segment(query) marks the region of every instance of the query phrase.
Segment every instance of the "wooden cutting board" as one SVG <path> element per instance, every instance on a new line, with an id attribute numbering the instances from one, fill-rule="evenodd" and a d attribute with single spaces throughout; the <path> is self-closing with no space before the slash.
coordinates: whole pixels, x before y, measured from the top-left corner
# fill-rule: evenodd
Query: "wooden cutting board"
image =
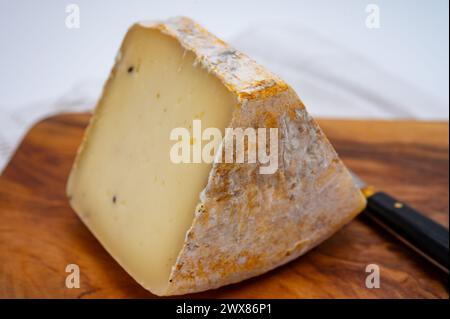
<path id="1" fill-rule="evenodd" d="M 150 298 L 155 297 L 137 284 L 108 254 L 80 221 L 69 206 L 65 194 L 65 185 L 69 171 L 89 118 L 89 114 L 67 114 L 49 118 L 36 124 L 25 137 L 0 178 L 0 298 Z M 446 277 L 396 240 L 361 216 L 314 250 L 288 264 L 256 278 L 215 290 L 188 296 L 193 297 L 234 298 L 449 298 Z M 430 123 L 407 121 L 364 121 L 320 120 L 320 124 L 347 165 L 370 183 L 409 203 L 447 227 L 449 212 L 449 156 L 448 123 Z M 65 288 L 67 264 L 77 264 L 80 268 L 82 286 L 78 289 Z M 377 264 L 380 268 L 380 289 L 368 289 L 365 285 L 367 264 Z"/>

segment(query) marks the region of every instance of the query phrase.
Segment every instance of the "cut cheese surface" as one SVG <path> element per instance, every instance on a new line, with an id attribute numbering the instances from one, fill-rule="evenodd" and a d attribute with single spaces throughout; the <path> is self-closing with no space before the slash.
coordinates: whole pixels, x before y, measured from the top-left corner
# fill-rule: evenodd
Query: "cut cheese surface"
<path id="1" fill-rule="evenodd" d="M 199 195 L 206 184 L 211 165 L 206 163 L 181 165 L 172 163 L 169 157 L 170 149 L 174 142 L 168 139 L 172 128 L 183 127 L 192 130 L 193 119 L 201 119 L 203 125 L 223 129 L 230 123 L 232 111 L 237 105 L 236 98 L 214 77 L 199 65 L 194 65 L 195 55 L 185 50 L 176 40 L 156 30 L 136 27 L 127 36 L 121 58 L 115 68 L 99 106 L 84 152 L 86 156 L 81 158 L 71 180 L 69 192 L 78 210 L 82 212 L 82 217 L 112 254 L 122 263 L 126 263 L 130 273 L 140 279 L 141 284 L 161 293 L 167 286 L 170 272 L 184 241 L 185 235 L 192 222 Z"/>
<path id="2" fill-rule="evenodd" d="M 330 236 L 364 208 L 365 200 L 324 135 L 309 115 L 293 90 L 280 79 L 243 54 L 233 49 L 188 18 L 176 18 L 163 22 L 136 24 L 128 31 L 77 156 L 67 186 L 67 193 L 72 207 L 105 248 L 136 281 L 156 295 L 177 295 L 215 288 L 266 272 L 301 255 Z M 226 127 L 278 128 L 278 169 L 275 174 L 259 175 L 259 164 L 240 163 L 173 163 L 170 158 L 170 151 L 175 142 L 168 137 L 174 128 L 187 128 L 192 134 L 192 122 L 200 119 L 203 128 L 218 128 L 223 134 Z"/>

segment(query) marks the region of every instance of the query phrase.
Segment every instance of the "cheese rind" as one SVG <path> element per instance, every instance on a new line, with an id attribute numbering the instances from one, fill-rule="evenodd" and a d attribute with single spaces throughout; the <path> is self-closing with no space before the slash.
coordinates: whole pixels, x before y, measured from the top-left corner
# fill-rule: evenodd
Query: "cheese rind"
<path id="1" fill-rule="evenodd" d="M 229 284 L 266 272 L 299 256 L 329 237 L 364 208 L 365 200 L 331 145 L 292 89 L 280 79 L 243 54 L 233 49 L 188 18 L 174 18 L 167 21 L 135 24 L 128 32 L 117 61 L 79 151 L 67 187 L 73 208 L 112 255 L 142 286 L 159 295 L 174 295 L 196 292 Z M 168 130 L 189 123 L 201 114 L 203 127 L 279 128 L 278 170 L 272 175 L 259 174 L 259 163 L 179 164 L 170 164 Z M 124 197 L 127 202 L 120 215 L 118 204 Z M 157 144 L 155 153 L 149 145 L 149 140 Z M 159 179 L 166 179 L 166 187 L 161 187 Z M 154 207 L 152 201 L 158 202 L 163 207 Z M 117 151 L 119 146 L 126 146 L 125 150 Z M 189 175 L 178 178 L 177 173 Z M 187 97 L 191 101 L 179 102 Z M 111 193 L 102 194 L 109 188 Z M 158 130 L 151 128 L 160 124 Z"/>

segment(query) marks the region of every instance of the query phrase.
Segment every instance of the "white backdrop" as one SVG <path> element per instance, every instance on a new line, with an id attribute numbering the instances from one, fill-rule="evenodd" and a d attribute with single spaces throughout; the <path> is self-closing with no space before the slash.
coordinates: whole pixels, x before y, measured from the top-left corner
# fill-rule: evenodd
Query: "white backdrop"
<path id="1" fill-rule="evenodd" d="M 0 0 L 0 169 L 26 129 L 39 118 L 55 112 L 91 109 L 111 68 L 117 50 L 128 27 L 137 20 L 162 19 L 177 15 L 192 17 L 214 33 L 250 55 L 283 78 L 296 89 L 312 114 L 324 117 L 448 119 L 449 52 L 448 39 L 448 0 L 419 1 L 399 0 L 327 0 L 302 1 L 288 0 L 236 0 L 220 1 L 208 0 L 160 1 L 44 0 L 40 1 Z M 80 29 L 66 28 L 66 6 L 73 3 L 80 7 Z M 372 3 L 378 5 L 380 12 L 380 29 L 369 29 L 366 25 L 366 6 Z"/>

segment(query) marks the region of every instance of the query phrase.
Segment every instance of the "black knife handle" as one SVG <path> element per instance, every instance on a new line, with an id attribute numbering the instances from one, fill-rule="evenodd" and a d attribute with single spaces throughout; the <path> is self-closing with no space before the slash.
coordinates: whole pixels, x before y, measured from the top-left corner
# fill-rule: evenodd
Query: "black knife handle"
<path id="1" fill-rule="evenodd" d="M 430 219 L 412 208 L 383 192 L 378 192 L 368 197 L 367 212 L 368 217 L 387 227 L 398 236 L 413 246 L 413 248 L 417 249 L 427 257 L 430 258 L 448 273 L 449 269 L 449 232 L 446 228 Z"/>

